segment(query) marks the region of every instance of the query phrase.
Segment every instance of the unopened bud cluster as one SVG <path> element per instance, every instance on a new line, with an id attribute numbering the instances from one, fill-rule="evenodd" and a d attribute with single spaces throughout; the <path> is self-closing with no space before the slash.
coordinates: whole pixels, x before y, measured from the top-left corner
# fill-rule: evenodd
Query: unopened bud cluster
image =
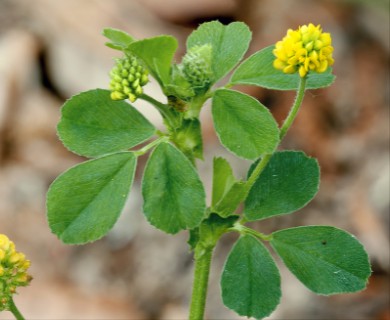
<path id="1" fill-rule="evenodd" d="M 138 62 L 136 57 L 131 56 L 127 56 L 116 60 L 116 64 L 110 73 L 111 80 L 110 82 L 111 98 L 114 100 L 123 100 L 127 98 L 133 103 L 143 92 L 142 87 L 147 84 L 148 80 L 148 73 L 146 69 Z"/>
<path id="2" fill-rule="evenodd" d="M 212 47 L 209 43 L 205 45 L 191 47 L 183 58 L 182 63 L 182 71 L 187 81 L 191 84 L 193 88 L 208 89 L 212 81 L 212 76 L 213 74 L 211 66 L 212 52 Z"/>
<path id="3" fill-rule="evenodd" d="M 0 311 L 4 310 L 8 310 L 11 297 L 16 291 L 17 287 L 27 286 L 33 278 L 26 272 L 30 266 L 30 261 L 26 259 L 24 254 L 16 251 L 14 243 L 6 236 L 0 233 Z"/>

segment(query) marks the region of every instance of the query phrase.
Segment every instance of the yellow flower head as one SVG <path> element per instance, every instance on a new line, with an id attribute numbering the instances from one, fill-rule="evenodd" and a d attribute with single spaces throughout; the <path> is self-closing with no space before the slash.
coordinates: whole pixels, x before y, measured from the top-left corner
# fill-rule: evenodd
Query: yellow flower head
<path id="1" fill-rule="evenodd" d="M 276 57 L 273 63 L 274 67 L 286 73 L 290 74 L 298 72 L 301 77 L 305 77 L 309 71 L 321 73 L 325 72 L 329 66 L 333 65 L 334 61 L 332 57 L 333 48 L 331 43 L 332 39 L 330 33 L 323 33 L 320 25 L 314 26 L 311 22 L 308 26 L 306 25 L 301 26 L 298 30 L 289 29 L 285 37 L 276 43 L 273 53 Z"/>
<path id="2" fill-rule="evenodd" d="M 27 273 L 27 270 L 30 266 L 30 261 L 26 259 L 24 254 L 15 250 L 15 244 L 6 236 L 0 233 L 0 311 L 9 309 L 8 303 L 9 303 L 11 295 L 16 292 L 16 287 L 23 286 L 27 286 L 33 278 Z"/>

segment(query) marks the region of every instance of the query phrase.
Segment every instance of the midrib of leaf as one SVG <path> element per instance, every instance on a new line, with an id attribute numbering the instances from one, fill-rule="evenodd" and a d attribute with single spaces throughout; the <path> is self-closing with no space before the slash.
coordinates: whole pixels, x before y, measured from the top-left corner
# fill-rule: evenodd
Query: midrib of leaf
<path id="1" fill-rule="evenodd" d="M 299 251 L 300 252 L 305 256 L 311 257 L 311 258 L 315 257 L 318 260 L 322 262 L 327 265 L 335 267 L 341 270 L 350 275 L 354 278 L 361 280 L 365 280 L 346 270 L 338 265 L 328 261 L 328 260 L 322 258 L 322 257 L 315 254 L 310 254 L 306 251 L 300 248 L 282 241 L 278 240 L 276 241 L 278 241 L 287 247 L 294 248 L 295 251 Z"/>
<path id="2" fill-rule="evenodd" d="M 131 128 L 127 127 L 119 127 L 115 128 L 111 127 L 101 126 L 90 124 L 81 123 L 72 119 L 67 118 L 63 118 L 71 122 L 74 126 L 87 128 L 98 129 L 103 129 L 107 131 L 114 132 L 120 132 L 131 129 L 135 129 L 139 130 L 139 129 L 144 127 L 142 126 L 138 125 L 132 125 Z M 118 128 L 119 130 L 116 129 Z M 142 130 L 145 131 L 147 130 Z"/>

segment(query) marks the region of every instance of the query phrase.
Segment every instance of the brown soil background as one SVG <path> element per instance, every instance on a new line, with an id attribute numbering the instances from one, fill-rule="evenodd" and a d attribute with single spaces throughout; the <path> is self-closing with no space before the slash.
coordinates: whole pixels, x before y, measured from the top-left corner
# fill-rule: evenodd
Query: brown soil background
<path id="1" fill-rule="evenodd" d="M 318 159 L 322 169 L 322 183 L 316 199 L 299 213 L 263 222 L 255 227 L 265 232 L 292 226 L 315 224 L 327 224 L 343 228 L 356 235 L 365 246 L 372 262 L 373 275 L 367 289 L 360 293 L 328 297 L 316 296 L 299 283 L 281 264 L 283 296 L 280 306 L 269 319 L 304 319 L 381 320 L 390 319 L 389 299 L 389 1 L 227 0 L 134 0 L 130 1 L 78 0 L 0 0 L 0 233 L 6 233 L 32 261 L 31 273 L 35 277 L 30 287 L 20 289 L 15 301 L 28 319 L 186 319 L 192 276 L 192 259 L 185 242 L 188 236 L 184 232 L 175 237 L 164 234 L 148 225 L 142 215 L 140 185 L 143 162 L 139 168 L 129 201 L 118 224 L 105 239 L 83 246 L 65 246 L 51 233 L 45 219 L 45 194 L 49 185 L 60 172 L 83 160 L 67 151 L 57 139 L 55 129 L 63 100 L 81 91 L 98 87 L 105 88 L 115 52 L 105 47 L 101 31 L 105 26 L 120 28 L 139 38 L 163 34 L 173 34 L 181 43 L 175 59 L 180 59 L 184 52 L 186 36 L 201 22 L 217 19 L 225 23 L 237 20 L 246 22 L 253 32 L 253 40 L 248 55 L 280 39 L 287 30 L 309 22 L 318 23 L 334 37 L 336 82 L 330 88 L 308 92 L 297 120 L 281 146 L 285 149 L 299 149 Z M 236 235 L 227 235 L 217 248 L 212 269 L 206 319 L 241 319 L 225 307 L 220 300 L 219 275 L 226 255 Z M 227 154 L 219 145 L 212 126 L 209 107 L 203 111 L 206 161 L 199 164 L 206 189 L 210 190 L 210 161 L 215 154 L 225 156 L 234 163 L 236 173 L 243 178 L 249 164 Z M 253 95 L 268 106 L 279 122 L 283 120 L 293 98 L 293 93 L 269 91 L 254 87 L 237 88 Z M 159 116 L 148 106 L 137 102 L 136 107 L 161 126 Z M 146 89 L 149 94 L 161 97 L 157 84 L 151 83 Z M 0 319 L 12 319 L 10 313 L 1 313 Z"/>

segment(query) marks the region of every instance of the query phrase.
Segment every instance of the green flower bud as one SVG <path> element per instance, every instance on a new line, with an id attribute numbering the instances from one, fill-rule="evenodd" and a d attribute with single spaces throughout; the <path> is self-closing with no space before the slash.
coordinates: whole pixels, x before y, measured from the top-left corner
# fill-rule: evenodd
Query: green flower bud
<path id="1" fill-rule="evenodd" d="M 135 90 L 135 94 L 139 96 L 140 95 L 143 93 L 143 90 L 141 86 L 138 86 Z"/>
<path id="2" fill-rule="evenodd" d="M 123 100 L 127 98 L 132 102 L 136 100 L 138 96 L 142 94 L 143 92 L 142 86 L 146 85 L 148 81 L 148 73 L 146 69 L 140 64 L 136 57 L 127 55 L 123 58 L 116 60 L 116 64 L 110 72 L 110 77 L 111 79 L 109 87 L 111 91 L 111 99 L 116 100 Z"/>
<path id="3" fill-rule="evenodd" d="M 142 87 L 143 86 L 146 85 L 148 82 L 148 78 L 147 74 L 142 74 L 140 83 Z"/>
<path id="4" fill-rule="evenodd" d="M 203 91 L 207 91 L 211 84 L 213 75 L 211 66 L 212 52 L 212 47 L 209 43 L 201 46 L 195 46 L 189 49 L 189 50 L 183 58 L 182 65 L 182 71 L 187 81 L 196 89 Z"/>

